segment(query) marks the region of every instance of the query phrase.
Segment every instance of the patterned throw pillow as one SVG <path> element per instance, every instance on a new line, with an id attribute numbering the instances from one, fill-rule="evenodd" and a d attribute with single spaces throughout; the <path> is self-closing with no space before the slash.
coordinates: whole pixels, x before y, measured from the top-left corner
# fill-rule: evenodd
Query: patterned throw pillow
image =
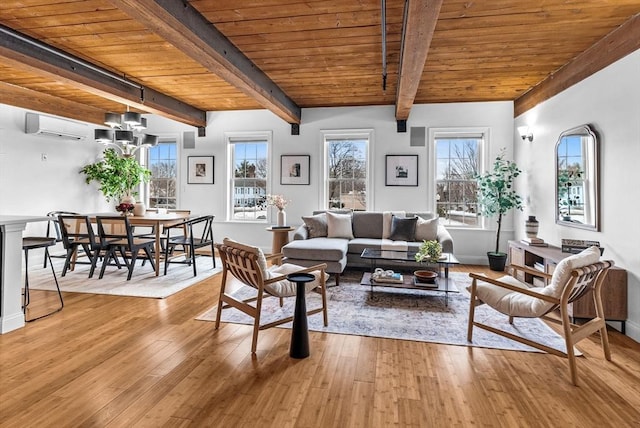
<path id="1" fill-rule="evenodd" d="M 309 234 L 309 238 L 326 237 L 328 233 L 327 217 L 325 213 L 315 215 L 311 216 L 303 216 L 302 218 L 308 230 Z"/>

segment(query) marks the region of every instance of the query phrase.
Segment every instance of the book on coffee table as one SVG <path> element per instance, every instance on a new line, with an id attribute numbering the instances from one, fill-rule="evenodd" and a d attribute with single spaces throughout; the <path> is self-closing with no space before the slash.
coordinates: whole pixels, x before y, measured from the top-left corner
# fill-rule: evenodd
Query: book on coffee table
<path id="1" fill-rule="evenodd" d="M 374 278 L 372 276 L 372 280 L 377 283 L 388 283 L 399 284 L 403 284 L 404 280 L 403 275 L 402 275 L 398 273 L 395 273 L 391 276 L 380 277 Z"/>

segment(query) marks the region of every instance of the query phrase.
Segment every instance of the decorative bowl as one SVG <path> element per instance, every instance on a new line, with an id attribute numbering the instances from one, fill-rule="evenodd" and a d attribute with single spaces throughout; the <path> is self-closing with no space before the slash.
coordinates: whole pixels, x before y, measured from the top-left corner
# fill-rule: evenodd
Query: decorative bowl
<path id="1" fill-rule="evenodd" d="M 417 281 L 419 282 L 430 283 L 434 283 L 437 276 L 437 273 L 429 270 L 416 270 L 418 271 L 414 271 L 414 275 Z"/>

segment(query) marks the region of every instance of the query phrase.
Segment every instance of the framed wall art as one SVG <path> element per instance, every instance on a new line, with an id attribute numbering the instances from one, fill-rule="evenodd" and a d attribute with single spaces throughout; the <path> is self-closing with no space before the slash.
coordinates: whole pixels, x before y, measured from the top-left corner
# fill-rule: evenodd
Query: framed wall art
<path id="1" fill-rule="evenodd" d="M 214 156 L 188 156 L 188 184 L 214 184 Z"/>
<path id="2" fill-rule="evenodd" d="M 285 185 L 310 185 L 310 155 L 281 155 L 281 177 L 280 184 Z"/>
<path id="3" fill-rule="evenodd" d="M 385 182 L 385 186 L 418 186 L 418 155 L 386 155 Z"/>

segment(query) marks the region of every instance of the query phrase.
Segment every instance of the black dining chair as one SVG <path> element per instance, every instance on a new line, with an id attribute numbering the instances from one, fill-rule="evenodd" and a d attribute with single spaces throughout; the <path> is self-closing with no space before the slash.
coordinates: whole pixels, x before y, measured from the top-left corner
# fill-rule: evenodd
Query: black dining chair
<path id="1" fill-rule="evenodd" d="M 22 308 L 25 316 L 25 321 L 28 322 L 34 321 L 51 315 L 62 310 L 64 306 L 63 298 L 53 264 L 50 259 L 49 248 L 50 247 L 55 245 L 55 238 L 51 237 L 23 237 L 22 248 L 24 252 L 25 262 L 25 278 L 23 300 L 23 304 Z M 48 258 L 56 288 L 60 304 L 59 308 L 45 314 L 37 316 L 33 318 L 27 318 L 27 309 L 30 303 L 29 265 L 28 267 L 29 254 L 29 250 L 43 249 L 44 248 L 45 257 Z"/>
<path id="2" fill-rule="evenodd" d="M 59 215 L 58 221 L 66 253 L 65 263 L 61 275 L 64 277 L 69 269 L 73 270 L 74 264 L 91 264 L 88 278 L 92 278 L 99 259 L 107 249 L 107 245 L 103 244 L 97 237 L 92 225 L 89 217 L 85 215 Z M 76 261 L 79 248 L 89 257 L 89 261 Z M 118 258 L 115 258 L 114 263 L 121 269 L 121 264 Z"/>
<path id="3" fill-rule="evenodd" d="M 196 249 L 210 246 L 213 260 L 213 268 L 216 267 L 213 232 L 212 227 L 214 215 L 205 215 L 181 221 L 165 228 L 166 235 L 165 248 L 165 262 L 164 273 L 166 276 L 169 263 L 174 263 L 187 264 L 193 266 L 193 271 L 195 277 L 197 275 L 196 262 Z M 181 247 L 187 251 L 177 254 L 176 252 L 176 247 Z M 183 233 L 178 236 L 171 236 L 172 231 L 175 233 Z"/>
<path id="4" fill-rule="evenodd" d="M 149 260 L 154 272 L 155 270 L 155 261 L 153 255 L 153 251 L 155 244 L 155 238 L 134 236 L 133 230 L 131 224 L 126 216 L 97 216 L 96 218 L 101 245 L 106 247 L 106 251 L 100 273 L 99 278 L 103 277 L 106 267 L 112 258 L 117 258 L 117 251 L 125 255 L 124 261 L 128 269 L 127 281 L 131 279 L 135 264 L 138 259 Z M 140 256 L 141 251 L 145 254 Z"/>
<path id="5" fill-rule="evenodd" d="M 55 237 L 55 244 L 62 243 L 63 239 L 58 217 L 61 215 L 79 215 L 79 213 L 67 211 L 51 211 L 46 214 L 49 219 L 47 223 L 46 233 L 46 237 Z M 49 251 L 49 257 L 45 254 L 43 262 L 43 267 L 46 268 L 48 260 L 50 258 L 66 258 L 66 254 L 51 254 L 51 251 Z M 53 231 L 54 235 L 51 235 Z"/>

